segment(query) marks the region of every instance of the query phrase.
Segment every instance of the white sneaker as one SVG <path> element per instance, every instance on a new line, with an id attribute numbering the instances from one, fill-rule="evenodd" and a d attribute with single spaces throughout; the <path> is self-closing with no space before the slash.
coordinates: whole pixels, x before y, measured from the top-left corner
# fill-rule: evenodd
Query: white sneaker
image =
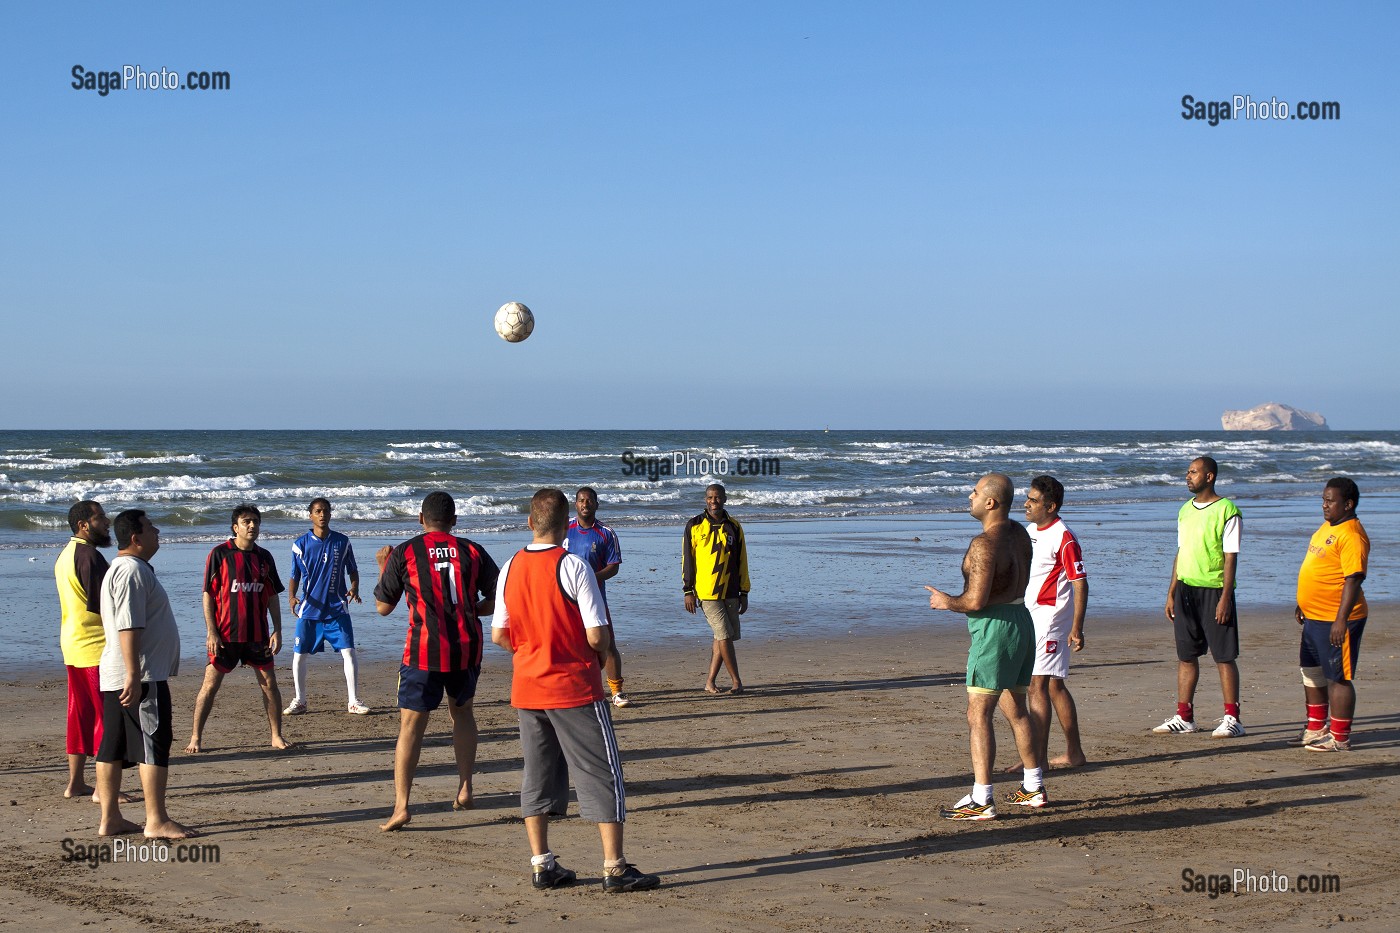
<path id="1" fill-rule="evenodd" d="M 619 692 L 612 695 L 611 701 L 613 706 L 620 708 L 625 708 L 630 706 L 632 702 L 628 696 L 624 693 Z"/>
<path id="2" fill-rule="evenodd" d="M 1212 738 L 1229 738 L 1246 736 L 1246 731 L 1242 724 L 1235 716 L 1225 715 L 1218 726 L 1212 733 Z"/>
<path id="3" fill-rule="evenodd" d="M 1194 720 L 1185 720 L 1177 713 L 1158 726 L 1153 728 L 1152 732 L 1161 734 L 1168 733 L 1193 733 L 1199 730 Z"/>
<path id="4" fill-rule="evenodd" d="M 348 713 L 356 715 L 365 715 L 369 713 L 371 709 L 359 702 L 355 702 L 348 704 Z"/>
<path id="5" fill-rule="evenodd" d="M 297 698 L 293 700 L 283 711 L 283 715 L 290 716 L 304 714 L 308 712 L 308 706 L 304 699 Z"/>

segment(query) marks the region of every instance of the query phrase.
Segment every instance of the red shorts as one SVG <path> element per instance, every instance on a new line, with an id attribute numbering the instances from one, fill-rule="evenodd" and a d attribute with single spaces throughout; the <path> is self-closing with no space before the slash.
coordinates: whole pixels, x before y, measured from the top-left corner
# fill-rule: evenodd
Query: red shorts
<path id="1" fill-rule="evenodd" d="M 67 665 L 68 688 L 66 754 L 95 756 L 103 735 L 99 667 L 76 667 Z"/>

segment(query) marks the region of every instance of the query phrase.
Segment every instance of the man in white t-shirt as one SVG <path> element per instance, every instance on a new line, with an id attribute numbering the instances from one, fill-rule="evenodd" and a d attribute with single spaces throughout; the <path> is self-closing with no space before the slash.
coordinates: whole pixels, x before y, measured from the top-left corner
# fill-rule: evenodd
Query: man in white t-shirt
<path id="1" fill-rule="evenodd" d="M 1079 541 L 1059 517 L 1065 487 L 1053 476 L 1043 475 L 1033 478 L 1024 506 L 1033 552 L 1025 603 L 1031 613 L 1036 639 L 1035 657 L 1028 697 L 1028 710 L 1035 734 L 1039 767 L 1078 767 L 1087 762 L 1080 741 L 1075 702 L 1065 683 L 1069 668 L 1069 654 L 1084 648 L 1083 626 L 1088 600 L 1088 588 Z M 1066 753 L 1048 762 L 1048 740 L 1052 706 L 1066 737 Z"/>

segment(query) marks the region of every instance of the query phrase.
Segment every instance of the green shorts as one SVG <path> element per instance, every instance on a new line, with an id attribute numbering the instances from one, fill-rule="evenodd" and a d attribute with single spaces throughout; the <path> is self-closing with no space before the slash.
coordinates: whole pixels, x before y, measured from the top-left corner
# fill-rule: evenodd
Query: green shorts
<path id="1" fill-rule="evenodd" d="M 1034 659 L 1035 639 L 1034 626 L 1029 612 L 1022 603 L 986 606 L 979 614 L 968 614 L 968 626 L 971 638 L 967 668 L 967 690 L 971 693 L 996 694 L 1002 691 L 1025 692 L 1031 683 Z"/>

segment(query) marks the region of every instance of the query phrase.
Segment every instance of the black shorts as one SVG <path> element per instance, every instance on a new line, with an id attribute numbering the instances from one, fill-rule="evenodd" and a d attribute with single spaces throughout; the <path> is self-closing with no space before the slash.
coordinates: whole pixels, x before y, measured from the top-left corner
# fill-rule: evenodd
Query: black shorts
<path id="1" fill-rule="evenodd" d="M 102 691 L 103 737 L 96 756 L 98 762 L 121 763 L 124 768 L 143 764 L 168 768 L 172 740 L 171 699 L 167 681 L 141 683 L 141 700 L 132 708 L 123 707 L 119 701 L 120 691 Z"/>
<path id="2" fill-rule="evenodd" d="M 1189 586 L 1178 581 L 1174 594 L 1174 626 L 1178 658 L 1182 661 L 1191 661 L 1205 654 L 1208 647 L 1215 663 L 1233 662 L 1239 656 L 1238 623 L 1236 612 L 1236 600 L 1232 599 L 1228 624 L 1222 625 L 1216 622 L 1216 612 L 1223 590 L 1219 588 L 1210 588 Z"/>
<path id="3" fill-rule="evenodd" d="M 401 665 L 398 686 L 398 704 L 400 708 L 420 712 L 430 712 L 438 708 L 445 693 L 455 707 L 469 704 L 475 695 L 480 668 L 451 672 L 440 672 L 426 671 Z"/>
<path id="4" fill-rule="evenodd" d="M 252 668 L 262 670 L 271 668 L 274 664 L 274 658 L 269 644 L 264 642 L 223 642 L 216 654 L 209 657 L 209 663 L 223 674 L 231 673 L 240 663 Z"/>

